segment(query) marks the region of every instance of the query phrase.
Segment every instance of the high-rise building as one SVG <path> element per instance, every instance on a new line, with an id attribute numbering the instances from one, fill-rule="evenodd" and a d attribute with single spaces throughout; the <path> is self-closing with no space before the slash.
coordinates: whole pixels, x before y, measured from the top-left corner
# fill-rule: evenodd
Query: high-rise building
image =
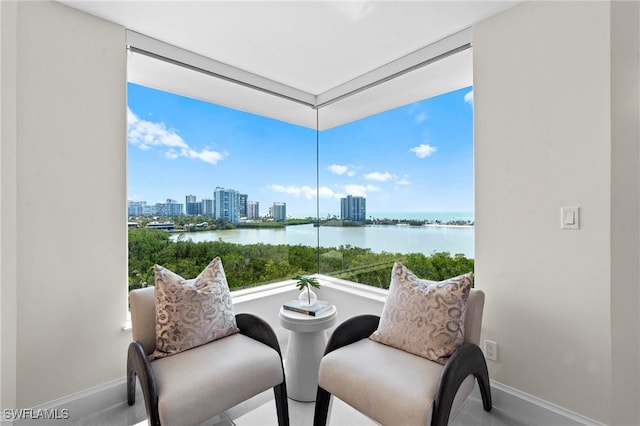
<path id="1" fill-rule="evenodd" d="M 202 203 L 202 215 L 209 216 L 213 216 L 213 200 L 211 199 L 204 199 L 200 202 Z"/>
<path id="2" fill-rule="evenodd" d="M 250 220 L 254 220 L 259 219 L 260 215 L 259 214 L 259 202 L 248 201 L 247 206 L 247 218 Z"/>
<path id="3" fill-rule="evenodd" d="M 231 189 L 227 189 L 220 187 L 216 187 L 214 194 L 214 217 L 217 219 L 223 219 L 236 224 L 239 220 L 240 214 L 239 216 L 240 208 L 239 195 L 238 191 Z"/>
<path id="4" fill-rule="evenodd" d="M 171 199 L 167 199 L 165 203 L 156 203 L 156 209 L 155 214 L 161 216 L 178 216 L 182 215 L 183 211 L 183 204 L 179 203 L 176 201 Z"/>
<path id="5" fill-rule="evenodd" d="M 282 202 L 274 202 L 273 206 L 271 210 L 271 215 L 275 221 L 285 221 L 286 219 L 286 203 Z"/>
<path id="6" fill-rule="evenodd" d="M 147 206 L 145 201 L 129 201 L 128 204 L 128 216 L 140 216 L 144 215 L 144 211 Z"/>
<path id="7" fill-rule="evenodd" d="M 192 195 L 187 195 L 185 198 L 185 211 L 186 215 L 201 215 L 202 213 L 202 203 L 197 202 L 196 200 L 196 196 Z"/>
<path id="8" fill-rule="evenodd" d="M 246 194 L 239 194 L 239 213 L 240 217 L 247 217 L 248 215 L 247 207 L 248 199 L 248 195 Z"/>
<path id="9" fill-rule="evenodd" d="M 341 220 L 359 221 L 364 222 L 366 219 L 366 200 L 364 197 L 348 195 L 346 198 L 341 198 Z"/>

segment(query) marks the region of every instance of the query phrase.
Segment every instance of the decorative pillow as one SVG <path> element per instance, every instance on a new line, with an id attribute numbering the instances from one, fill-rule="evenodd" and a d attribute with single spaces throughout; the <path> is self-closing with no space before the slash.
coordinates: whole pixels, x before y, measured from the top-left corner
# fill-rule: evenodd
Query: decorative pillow
<path id="1" fill-rule="evenodd" d="M 238 332 L 229 289 L 220 257 L 215 257 L 193 282 L 187 282 L 184 278 L 161 266 L 155 264 L 156 332 L 156 351 L 151 355 L 152 359 L 173 355 L 186 350 Z"/>
<path id="2" fill-rule="evenodd" d="M 393 267 L 389 293 L 383 309 L 378 329 L 369 337 L 373 340 L 443 364 L 464 341 L 464 325 L 468 298 L 474 275 L 470 273 L 439 282 L 424 280 L 417 277 L 397 260 Z"/>

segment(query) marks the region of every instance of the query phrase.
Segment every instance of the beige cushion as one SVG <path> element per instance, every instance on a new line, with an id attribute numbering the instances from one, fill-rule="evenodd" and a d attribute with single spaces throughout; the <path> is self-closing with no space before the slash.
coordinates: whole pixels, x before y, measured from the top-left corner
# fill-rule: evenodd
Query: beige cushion
<path id="1" fill-rule="evenodd" d="M 467 301 L 467 309 L 465 317 L 465 335 L 464 342 L 479 345 L 480 341 L 481 329 L 485 296 L 484 292 L 476 288 L 472 288 L 469 294 L 469 297 Z"/>
<path id="2" fill-rule="evenodd" d="M 147 355 L 153 354 L 156 346 L 155 335 L 155 318 L 156 314 L 155 307 L 155 287 L 146 287 L 133 290 L 129 293 L 129 299 L 131 316 L 132 334 L 133 340 L 140 342 L 143 346 Z"/>
<path id="3" fill-rule="evenodd" d="M 152 355 L 151 359 L 172 355 L 204 344 L 238 332 L 229 289 L 220 257 L 216 257 L 198 276 L 194 281 L 189 281 L 161 266 L 155 264 L 156 350 Z"/>
<path id="4" fill-rule="evenodd" d="M 259 393 L 274 387 L 283 381 L 282 367 L 278 353 L 270 347 L 241 334 L 235 334 L 173 356 L 157 359 L 151 363 L 157 382 L 159 399 L 158 404 L 160 420 L 162 425 L 189 425 L 198 424 L 211 417 L 222 412 Z"/>
<path id="5" fill-rule="evenodd" d="M 440 282 L 436 282 L 420 279 L 399 262 L 394 263 L 389 293 L 383 309 L 378 329 L 371 335 L 370 339 L 443 364 L 464 341 L 465 331 L 465 317 L 467 306 L 467 301 L 473 280 L 473 274 L 467 274 Z"/>
<path id="6" fill-rule="evenodd" d="M 443 366 L 421 357 L 384 345 L 379 344 L 369 339 L 364 339 L 331 352 L 322 358 L 319 373 L 319 385 L 332 394 L 383 425 L 426 425 L 431 416 L 432 407 L 439 379 Z"/>

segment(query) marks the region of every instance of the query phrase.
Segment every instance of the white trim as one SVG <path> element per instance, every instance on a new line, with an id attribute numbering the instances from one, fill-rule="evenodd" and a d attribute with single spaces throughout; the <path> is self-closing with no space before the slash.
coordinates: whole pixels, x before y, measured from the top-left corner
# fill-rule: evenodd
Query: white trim
<path id="1" fill-rule="evenodd" d="M 34 411 L 41 410 L 68 410 L 69 418 L 64 420 L 47 420 L 48 424 L 67 424 L 76 420 L 118 405 L 126 404 L 127 399 L 126 386 L 126 378 L 121 378 L 87 389 L 38 405 L 32 408 Z M 144 404 L 143 396 L 138 385 L 136 387 L 136 404 Z M 14 426 L 33 424 L 34 420 L 18 420 L 14 421 Z"/>
<path id="2" fill-rule="evenodd" d="M 604 424 L 561 407 L 552 403 L 503 384 L 490 379 L 493 409 L 501 411 L 510 417 L 526 424 L 535 424 L 539 426 L 555 426 L 559 425 L 568 426 L 605 426 Z M 480 393 L 477 384 L 474 390 L 470 397 L 481 401 Z"/>
<path id="3" fill-rule="evenodd" d="M 318 277 L 321 285 L 365 298 L 385 303 L 388 294 L 388 290 L 363 284 L 357 283 L 350 281 L 330 276 L 318 274 Z"/>
<path id="4" fill-rule="evenodd" d="M 235 304 L 257 299 L 264 297 L 275 295 L 287 292 L 295 289 L 295 280 L 287 280 L 274 283 L 261 285 L 245 289 L 231 291 L 232 302 Z"/>

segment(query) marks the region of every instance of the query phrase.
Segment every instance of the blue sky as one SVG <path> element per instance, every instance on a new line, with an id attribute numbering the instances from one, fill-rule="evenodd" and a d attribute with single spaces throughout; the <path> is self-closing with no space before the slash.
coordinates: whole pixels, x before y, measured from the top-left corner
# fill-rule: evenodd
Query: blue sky
<path id="1" fill-rule="evenodd" d="M 286 202 L 288 216 L 302 217 L 316 213 L 316 188 L 320 187 L 320 215 L 340 214 L 340 198 L 349 195 L 366 196 L 368 212 L 473 212 L 473 93 L 470 87 L 401 107 L 321 132 L 319 136 L 319 184 L 316 183 L 316 131 L 306 128 L 130 83 L 128 89 L 128 200 L 154 204 L 170 198 L 184 204 L 186 194 L 194 194 L 198 199 L 212 198 L 216 186 L 234 189 L 260 203 L 260 214 L 266 214 L 273 202 Z"/>

